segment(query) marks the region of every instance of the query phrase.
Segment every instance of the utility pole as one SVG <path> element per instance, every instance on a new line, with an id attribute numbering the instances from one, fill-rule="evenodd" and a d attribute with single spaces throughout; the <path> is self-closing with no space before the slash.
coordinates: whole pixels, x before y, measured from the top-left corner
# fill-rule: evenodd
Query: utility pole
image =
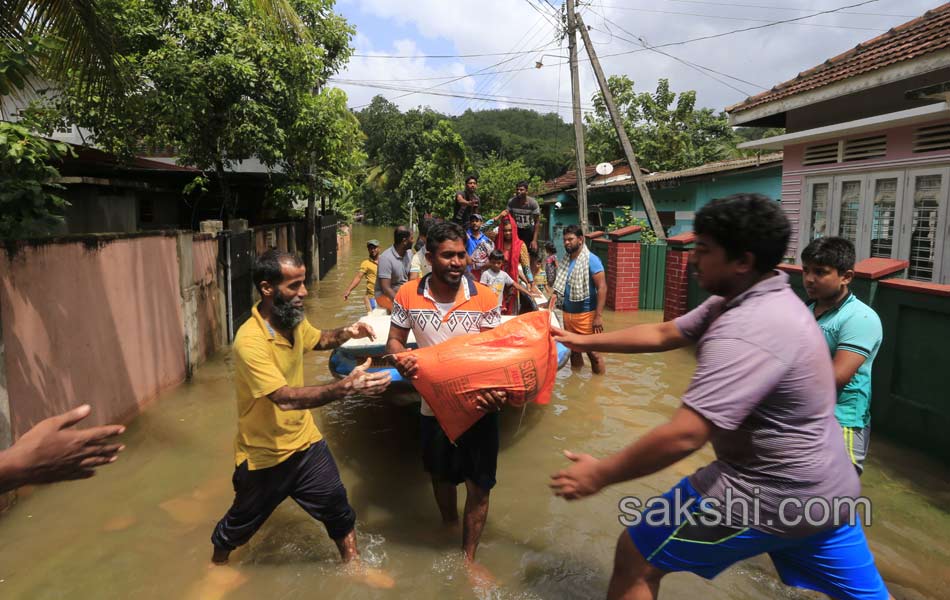
<path id="1" fill-rule="evenodd" d="M 576 15 L 576 22 L 581 34 L 607 108 L 627 160 L 641 196 L 650 224 L 658 239 L 666 240 L 665 232 L 659 218 L 649 190 L 638 165 L 632 146 L 625 131 L 622 120 L 612 95 L 608 87 L 607 81 L 586 28 L 580 15 Z M 576 56 L 572 53 L 572 69 L 574 68 Z M 579 114 L 579 108 L 575 101 L 575 114 Z M 572 0 L 568 0 L 568 6 L 572 4 Z"/>
<path id="2" fill-rule="evenodd" d="M 581 114 L 581 102 L 578 72 L 578 63 L 576 33 L 577 26 L 575 10 L 575 0 L 566 0 L 567 14 L 567 30 L 569 45 L 570 70 L 572 85 L 573 121 L 575 137 L 576 171 L 577 177 L 577 198 L 580 224 L 583 234 L 588 233 L 588 221 L 586 171 L 585 146 L 583 126 Z"/>

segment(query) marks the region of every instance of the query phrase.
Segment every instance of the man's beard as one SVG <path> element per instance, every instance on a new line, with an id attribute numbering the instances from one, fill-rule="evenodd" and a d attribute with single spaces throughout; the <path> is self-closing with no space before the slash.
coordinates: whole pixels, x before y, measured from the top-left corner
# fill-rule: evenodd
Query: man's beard
<path id="1" fill-rule="evenodd" d="M 446 271 L 434 272 L 434 273 L 438 278 L 441 281 L 452 288 L 457 289 L 460 284 L 464 274 L 459 274 L 457 279 L 452 280 L 451 278 L 455 276 L 455 274 L 447 270 Z"/>
<path id="2" fill-rule="evenodd" d="M 305 318 L 305 310 L 303 306 L 294 306 L 291 300 L 286 300 L 278 294 L 275 298 L 273 307 L 271 311 L 271 315 L 277 327 L 282 330 L 289 330 L 294 328 Z"/>

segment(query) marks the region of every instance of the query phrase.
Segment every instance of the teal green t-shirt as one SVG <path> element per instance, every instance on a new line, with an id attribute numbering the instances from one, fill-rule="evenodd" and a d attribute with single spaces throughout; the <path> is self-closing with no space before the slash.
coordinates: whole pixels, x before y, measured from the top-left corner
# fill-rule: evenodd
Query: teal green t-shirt
<path id="1" fill-rule="evenodd" d="M 871 376 L 873 361 L 880 347 L 883 337 L 881 321 L 875 311 L 851 293 L 838 306 L 822 314 L 817 321 L 829 346 L 832 357 L 839 350 L 846 350 L 864 356 L 866 359 L 849 382 L 845 385 L 838 397 L 835 412 L 835 416 L 843 427 L 865 428 L 870 422 Z M 815 303 L 808 306 L 814 314 Z"/>

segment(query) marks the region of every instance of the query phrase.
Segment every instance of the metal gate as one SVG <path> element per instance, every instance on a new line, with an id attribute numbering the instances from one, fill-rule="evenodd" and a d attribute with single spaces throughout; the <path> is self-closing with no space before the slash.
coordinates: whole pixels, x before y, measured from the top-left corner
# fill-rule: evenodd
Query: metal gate
<path id="1" fill-rule="evenodd" d="M 234 333 L 250 316 L 252 304 L 253 283 L 252 279 L 253 247 L 254 234 L 251 230 L 219 237 L 221 244 L 220 254 L 228 258 L 227 265 L 229 322 L 229 337 L 232 341 Z"/>
<path id="2" fill-rule="evenodd" d="M 655 244 L 641 244 L 640 249 L 641 270 L 640 275 L 639 308 L 643 310 L 663 310 L 665 279 L 666 253 L 667 249 L 666 244 L 659 243 Z"/>
<path id="3" fill-rule="evenodd" d="M 318 231 L 319 265 L 319 279 L 323 279 L 327 272 L 337 264 L 337 216 L 333 214 L 325 214 L 317 217 L 317 221 L 316 226 Z"/>

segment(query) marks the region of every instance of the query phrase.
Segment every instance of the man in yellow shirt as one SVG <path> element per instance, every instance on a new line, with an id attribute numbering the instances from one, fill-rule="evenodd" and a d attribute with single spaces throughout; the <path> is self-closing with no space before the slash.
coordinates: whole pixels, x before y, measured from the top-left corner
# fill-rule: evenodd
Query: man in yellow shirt
<path id="1" fill-rule="evenodd" d="M 375 285 L 377 277 L 378 265 L 378 259 L 380 251 L 380 243 L 377 239 L 372 239 L 367 242 L 367 246 L 369 258 L 362 261 L 357 272 L 343 296 L 345 302 L 353 290 L 358 286 L 361 279 L 365 277 L 367 281 L 366 291 L 363 298 L 367 313 L 376 308 L 375 291 Z"/>
<path id="2" fill-rule="evenodd" d="M 354 525 L 356 519 L 332 455 L 309 410 L 350 395 L 379 395 L 390 383 L 389 373 L 368 373 L 369 360 L 342 380 L 326 385 L 304 387 L 303 356 L 306 351 L 336 348 L 350 338 L 376 337 L 367 323 L 358 322 L 345 328 L 322 332 L 313 327 L 304 316 L 303 298 L 307 295 L 304 264 L 296 255 L 269 250 L 256 261 L 253 276 L 262 301 L 252 309 L 252 316 L 238 329 L 233 346 L 238 408 L 238 430 L 235 443 L 234 503 L 212 533 L 213 563 L 225 563 L 233 549 L 247 542 L 282 501 L 290 496 L 312 516 L 323 523 L 345 562 L 358 558 Z"/>

